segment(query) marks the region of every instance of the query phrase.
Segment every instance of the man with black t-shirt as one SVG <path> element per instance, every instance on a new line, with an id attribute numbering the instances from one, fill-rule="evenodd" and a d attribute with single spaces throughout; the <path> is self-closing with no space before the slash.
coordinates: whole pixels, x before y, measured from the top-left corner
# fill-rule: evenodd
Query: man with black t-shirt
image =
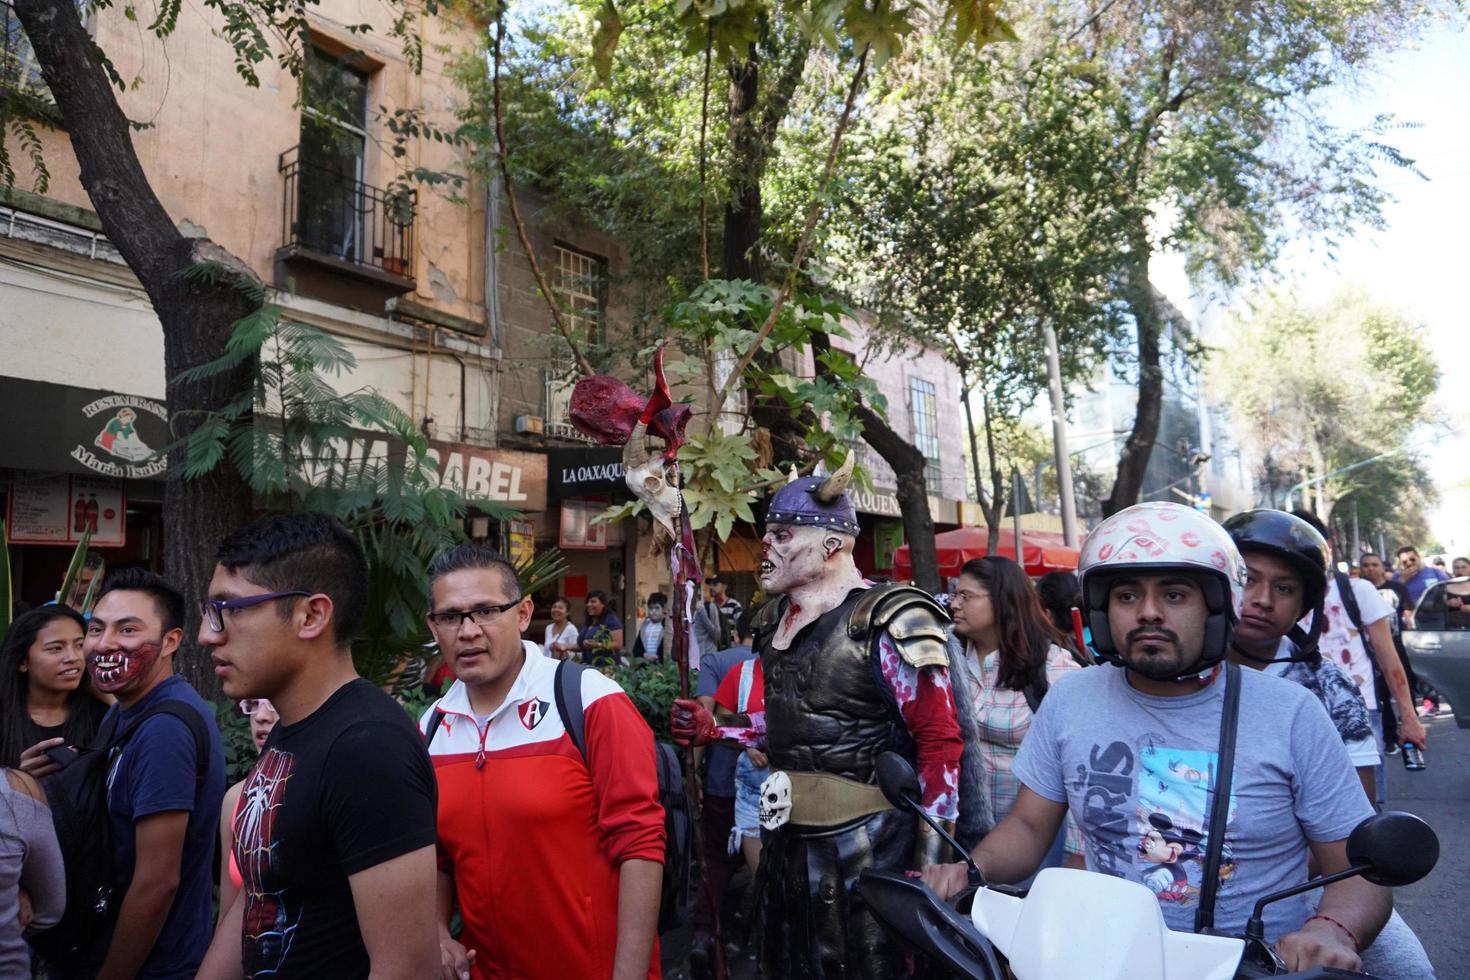
<path id="1" fill-rule="evenodd" d="M 247 977 L 413 980 L 440 974 L 435 921 L 435 778 L 421 739 L 402 707 L 355 672 L 350 643 L 364 616 L 368 568 L 358 544 L 340 522 L 319 514 L 266 517 L 236 530 L 220 545 L 198 639 L 210 649 L 227 698 L 268 698 L 281 716 L 244 786 L 233 822 L 233 853 L 244 881 L 237 900 L 222 920 L 198 976 L 210 980 Z"/>

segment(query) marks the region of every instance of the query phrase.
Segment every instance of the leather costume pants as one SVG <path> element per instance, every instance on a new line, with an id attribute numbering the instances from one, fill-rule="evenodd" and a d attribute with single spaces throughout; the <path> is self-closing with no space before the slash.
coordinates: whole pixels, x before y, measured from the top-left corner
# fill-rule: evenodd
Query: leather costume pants
<path id="1" fill-rule="evenodd" d="M 887 810 L 836 828 L 803 828 L 789 824 L 765 835 L 758 885 L 762 893 L 761 976 L 776 980 L 886 980 L 907 975 L 906 955 L 873 915 L 854 888 L 859 872 L 869 868 L 902 872 L 910 866 L 915 850 L 917 817 L 897 810 Z"/>

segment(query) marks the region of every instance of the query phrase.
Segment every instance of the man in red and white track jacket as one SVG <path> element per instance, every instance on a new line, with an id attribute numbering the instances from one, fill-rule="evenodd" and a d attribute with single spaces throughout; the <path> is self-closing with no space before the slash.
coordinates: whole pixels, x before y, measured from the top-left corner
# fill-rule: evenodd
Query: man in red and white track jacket
<path id="1" fill-rule="evenodd" d="M 513 570 L 495 552 L 469 543 L 444 552 L 433 564 L 430 626 L 457 682 L 421 719 L 438 780 L 439 910 L 441 949 L 445 978 L 658 980 L 656 935 L 665 844 L 664 815 L 659 803 L 652 732 L 617 683 L 592 670 L 581 675 L 587 759 L 573 743 L 557 711 L 554 682 L 557 663 L 520 638 L 531 617 L 531 599 L 521 596 Z M 455 899 L 465 925 L 456 942 L 447 931 Z"/>

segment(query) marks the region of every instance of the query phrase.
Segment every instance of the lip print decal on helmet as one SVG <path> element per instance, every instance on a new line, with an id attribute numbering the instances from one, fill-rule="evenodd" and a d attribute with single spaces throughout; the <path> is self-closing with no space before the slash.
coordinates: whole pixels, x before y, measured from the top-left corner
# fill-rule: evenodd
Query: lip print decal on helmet
<path id="1" fill-rule="evenodd" d="M 1244 595 L 1245 565 L 1229 534 L 1211 518 L 1191 508 L 1170 502 L 1145 502 L 1119 512 L 1097 526 L 1083 543 L 1078 570 L 1095 651 L 1105 660 L 1123 664 L 1108 626 L 1107 605 L 1110 581 L 1120 574 L 1178 570 L 1200 578 L 1209 612 L 1202 658 L 1191 675 L 1214 666 L 1225 658 Z"/>

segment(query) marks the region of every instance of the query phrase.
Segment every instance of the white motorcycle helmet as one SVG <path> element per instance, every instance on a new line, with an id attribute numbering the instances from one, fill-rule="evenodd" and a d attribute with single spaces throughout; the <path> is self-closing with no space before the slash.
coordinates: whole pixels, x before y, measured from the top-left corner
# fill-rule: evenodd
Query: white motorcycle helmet
<path id="1" fill-rule="evenodd" d="M 1188 672 L 1175 679 L 1196 676 L 1226 659 L 1244 597 L 1246 566 L 1233 540 L 1220 524 L 1194 509 L 1172 502 L 1146 502 L 1129 507 L 1100 523 L 1082 544 L 1078 572 L 1094 649 L 1102 660 L 1126 667 L 1111 634 L 1108 616 L 1108 599 L 1112 580 L 1120 575 L 1175 570 L 1188 573 L 1201 582 L 1208 611 L 1201 660 Z"/>

